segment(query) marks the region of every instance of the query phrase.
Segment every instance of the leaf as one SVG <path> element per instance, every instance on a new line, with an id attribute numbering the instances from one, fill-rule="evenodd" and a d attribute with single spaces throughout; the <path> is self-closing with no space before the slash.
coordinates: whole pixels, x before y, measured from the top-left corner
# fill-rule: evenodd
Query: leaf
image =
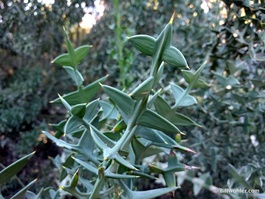
<path id="1" fill-rule="evenodd" d="M 35 153 L 36 152 L 33 152 L 23 157 L 11 164 L 5 168 L 0 172 L 0 187 L 1 187 L 14 176 L 27 164 L 29 160 Z"/>
<path id="2" fill-rule="evenodd" d="M 166 183 L 167 187 L 172 187 L 176 185 L 176 178 L 173 172 L 164 172 L 163 175 L 164 179 Z"/>
<path id="3" fill-rule="evenodd" d="M 196 183 L 195 184 L 194 182 L 193 187 L 194 196 L 197 196 L 201 190 L 202 188 L 202 186 L 200 184 Z"/>
<path id="4" fill-rule="evenodd" d="M 242 185 L 246 188 L 250 189 L 251 187 L 248 183 L 244 178 L 245 177 L 241 176 L 240 175 L 234 166 L 230 164 L 228 164 L 228 172 L 232 175 L 233 179 L 234 180 L 238 183 Z"/>
<path id="5" fill-rule="evenodd" d="M 160 96 L 159 95 L 154 104 L 156 109 L 159 114 L 167 119 L 175 125 L 178 126 L 191 126 L 193 125 L 197 126 L 201 126 L 195 122 L 191 119 L 184 115 L 176 112 L 175 110 L 171 109 L 171 108 L 164 99 Z"/>
<path id="6" fill-rule="evenodd" d="M 117 89 L 110 86 L 104 85 L 102 85 L 103 88 L 106 93 L 113 101 L 126 115 L 126 117 L 130 117 L 132 115 L 135 104 L 134 100 L 125 93 Z"/>
<path id="7" fill-rule="evenodd" d="M 181 71 L 184 78 L 187 83 L 190 83 L 194 80 L 195 76 L 191 71 L 185 70 L 183 70 Z M 193 87 L 196 88 L 202 88 L 209 87 L 209 86 L 206 82 L 201 79 L 199 79 L 194 83 Z"/>
<path id="8" fill-rule="evenodd" d="M 97 135 L 100 140 L 105 144 L 103 145 L 106 145 L 110 147 L 116 146 L 115 145 L 116 143 L 112 140 L 110 139 L 101 132 L 96 128 L 92 125 L 90 125 L 91 129 L 93 132 L 93 133 Z"/>
<path id="9" fill-rule="evenodd" d="M 83 45 L 79 47 L 74 50 L 75 52 L 75 56 L 77 63 L 80 63 L 87 55 L 91 47 L 90 45 Z"/>
<path id="10" fill-rule="evenodd" d="M 52 128 L 56 130 L 56 134 L 55 137 L 60 138 L 64 133 L 64 127 L 67 121 L 68 120 L 63 120 L 57 124 L 49 124 Z"/>
<path id="11" fill-rule="evenodd" d="M 169 64 L 174 66 L 176 67 L 183 68 L 187 68 L 185 69 L 189 68 L 187 63 L 186 60 L 181 52 L 176 48 L 172 46 L 171 46 L 165 50 L 163 54 L 162 60 Z"/>
<path id="12" fill-rule="evenodd" d="M 84 87 L 83 87 L 77 91 L 72 92 L 68 94 L 61 96 L 71 105 L 79 104 L 83 103 L 87 103 L 89 102 L 91 98 L 93 98 L 96 94 L 101 88 L 99 82 L 101 83 L 106 80 L 107 76 L 104 77 L 99 79 L 88 85 Z M 53 103 L 57 103 L 61 102 L 60 99 L 61 98 L 58 98 L 50 102 Z"/>
<path id="13" fill-rule="evenodd" d="M 140 117 L 137 121 L 137 124 L 141 125 L 146 127 L 155 129 L 170 133 L 178 133 L 176 132 L 182 133 L 176 126 L 166 119 L 160 115 L 151 110 L 146 110 Z"/>
<path id="14" fill-rule="evenodd" d="M 68 111 L 70 111 L 72 107 L 71 106 L 65 99 L 58 94 L 58 95 L 60 99 L 60 100 Z"/>
<path id="15" fill-rule="evenodd" d="M 137 170 L 131 163 L 126 160 L 120 155 L 117 153 L 116 153 L 114 157 L 115 157 L 115 160 L 124 166 L 128 168 L 133 170 Z"/>
<path id="16" fill-rule="evenodd" d="M 74 157 L 72 157 L 75 161 L 89 171 L 95 174 L 99 173 L 98 172 L 98 169 L 87 162 L 84 162 L 84 161 Z"/>
<path id="17" fill-rule="evenodd" d="M 151 90 L 153 85 L 153 82 L 154 78 L 152 77 L 150 77 L 148 78 L 134 89 L 131 94 L 129 94 L 133 99 L 137 100 L 141 100 L 148 95 L 149 95 L 149 94 Z"/>
<path id="18" fill-rule="evenodd" d="M 85 113 L 83 117 L 83 120 L 88 124 L 90 124 L 91 121 L 99 111 L 98 109 L 99 101 L 100 100 L 95 100 L 91 102 L 86 105 L 86 109 Z"/>
<path id="19" fill-rule="evenodd" d="M 75 82 L 76 86 L 81 86 L 84 80 L 82 74 L 77 70 L 69 66 L 63 66 L 63 67 L 74 82 Z"/>
<path id="20" fill-rule="evenodd" d="M 65 29 L 64 30 L 65 37 L 66 39 L 67 49 L 69 54 L 71 58 L 71 63 L 73 64 L 69 66 L 71 66 L 76 69 L 77 69 L 77 63 L 75 55 L 75 52 L 73 47 L 70 41 Z"/>
<path id="21" fill-rule="evenodd" d="M 102 116 L 101 121 L 105 119 L 117 119 L 119 115 L 119 114 L 116 108 L 111 104 L 101 100 L 99 102 L 100 105 L 103 110 L 103 112 Z"/>
<path id="22" fill-rule="evenodd" d="M 112 132 L 117 133 L 119 133 L 127 127 L 126 122 L 125 124 L 124 120 L 121 120 L 113 127 Z"/>
<path id="23" fill-rule="evenodd" d="M 147 146 L 153 145 L 161 147 L 170 149 L 181 150 L 185 152 L 188 152 L 195 153 L 194 151 L 186 147 L 182 146 L 175 141 L 175 140 L 168 136 L 164 133 L 163 132 L 148 128 L 144 127 L 139 127 L 136 135 L 141 137 L 152 142 Z"/>
<path id="24" fill-rule="evenodd" d="M 164 70 L 164 60 L 160 65 L 158 69 L 156 77 L 155 77 L 153 85 L 157 85 L 155 84 L 159 83 L 160 79 L 161 80 Z"/>
<path id="25" fill-rule="evenodd" d="M 72 61 L 70 55 L 67 53 L 63 53 L 65 54 L 62 54 L 56 57 L 56 58 L 51 62 L 57 64 L 61 66 L 72 66 Z"/>
<path id="26" fill-rule="evenodd" d="M 73 148 L 74 147 L 70 144 L 60 139 L 58 139 L 52 135 L 48 132 L 44 131 L 41 132 L 43 133 L 58 146 L 64 148 L 66 148 L 72 150 Z"/>
<path id="27" fill-rule="evenodd" d="M 105 142 L 99 137 L 100 134 L 98 133 L 100 133 L 96 128 L 91 125 L 90 127 L 90 131 L 93 139 L 96 144 L 100 150 L 101 148 L 102 152 L 104 150 L 109 149 L 109 148 Z M 107 137 L 106 139 L 108 139 Z"/>
<path id="28" fill-rule="evenodd" d="M 221 75 L 217 73 L 214 73 L 213 71 L 213 73 L 215 76 L 217 80 L 221 85 L 222 86 L 225 88 L 227 88 L 227 86 L 233 86 L 237 84 L 241 84 L 240 83 L 235 77 L 231 76 L 230 76 L 226 78 Z"/>
<path id="29" fill-rule="evenodd" d="M 173 186 L 175 187 L 170 187 L 164 188 L 154 189 L 146 191 L 134 191 L 130 190 L 122 180 L 120 180 L 118 181 L 121 187 L 124 191 L 127 197 L 131 199 L 140 199 L 138 198 L 145 199 L 150 199 L 155 198 L 162 195 L 166 194 L 166 193 L 174 191 L 180 187 Z"/>
<path id="30" fill-rule="evenodd" d="M 77 187 L 78 183 L 79 175 L 79 170 L 78 168 L 72 177 L 72 179 L 70 181 L 70 186 L 68 187 L 73 188 Z"/>
<path id="31" fill-rule="evenodd" d="M 134 152 L 136 157 L 136 161 L 139 163 L 143 161 L 142 160 L 146 157 L 150 157 L 149 156 L 155 155 L 161 152 L 165 152 L 164 151 L 163 149 L 159 147 L 154 147 L 149 145 L 147 146 L 143 146 L 145 145 L 141 142 L 144 140 L 145 142 L 146 140 L 137 138 L 139 139 L 133 139 L 132 143 L 133 151 Z"/>
<path id="32" fill-rule="evenodd" d="M 71 116 L 67 121 L 64 127 L 64 133 L 67 134 L 72 134 L 82 131 L 84 131 L 84 128 L 79 128 L 83 125 L 81 121 L 81 120 L 74 116 Z"/>
<path id="33" fill-rule="evenodd" d="M 71 53 L 65 53 L 56 57 L 52 62 L 53 63 L 54 63 L 61 66 L 69 66 L 74 67 L 75 63 L 73 62 L 76 61 L 76 64 L 81 62 L 85 57 L 88 53 L 91 46 L 87 45 L 83 45 L 73 50 L 72 46 L 70 42 L 67 37 L 67 42 L 68 52 L 71 51 Z M 71 54 L 74 58 L 74 61 L 71 56 Z"/>
<path id="34" fill-rule="evenodd" d="M 170 148 L 173 147 L 171 146 L 176 144 L 176 142 L 174 140 L 165 134 L 156 130 L 150 128 L 144 127 L 142 127 L 142 126 L 138 128 L 137 133 L 136 135 L 146 139 L 147 140 L 151 141 L 155 143 L 160 143 L 166 145 Z"/>
<path id="35" fill-rule="evenodd" d="M 171 111 L 171 108 L 165 100 L 159 95 L 158 95 L 154 103 L 156 111 L 161 115 L 163 116 L 167 115 L 167 113 Z"/>
<path id="36" fill-rule="evenodd" d="M 116 179 L 128 179 L 137 178 L 140 176 L 133 175 L 123 174 L 119 174 L 111 172 L 109 169 L 105 171 L 105 176 L 109 178 Z"/>
<path id="37" fill-rule="evenodd" d="M 37 179 L 34 180 L 29 183 L 29 184 L 24 187 L 12 197 L 10 198 L 13 199 L 23 199 L 25 195 L 28 190 L 37 180 Z"/>
<path id="38" fill-rule="evenodd" d="M 71 107 L 70 113 L 74 116 L 80 119 L 82 119 L 86 112 L 86 104 L 84 103 L 80 104 L 78 104 Z"/>
<path id="39" fill-rule="evenodd" d="M 196 104 L 197 102 L 196 98 L 195 98 L 192 96 L 188 94 L 187 95 L 187 91 L 185 91 L 180 87 L 177 85 L 173 83 L 171 83 L 171 89 L 174 97 L 176 101 L 176 102 L 173 108 L 180 106 L 187 107 L 185 106 L 190 106 Z"/>
<path id="40" fill-rule="evenodd" d="M 136 35 L 128 38 L 130 42 L 134 45 L 134 47 L 142 53 L 148 56 L 152 56 L 155 52 L 156 42 L 155 38 L 152 37 L 148 35 Z"/>

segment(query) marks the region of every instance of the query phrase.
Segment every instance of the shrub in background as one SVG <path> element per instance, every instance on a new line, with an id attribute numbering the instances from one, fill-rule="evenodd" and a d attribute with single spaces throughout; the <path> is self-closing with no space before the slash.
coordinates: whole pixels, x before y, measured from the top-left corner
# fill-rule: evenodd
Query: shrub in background
<path id="1" fill-rule="evenodd" d="M 222 18 L 222 24 L 217 24 L 211 29 L 216 35 L 207 43 L 211 48 L 209 54 L 210 60 L 208 65 L 209 69 L 203 71 L 204 78 L 211 79 L 211 86 L 208 91 L 204 91 L 197 90 L 196 94 L 200 100 L 198 105 L 192 112 L 195 118 L 198 118 L 199 123 L 206 127 L 202 129 L 195 128 L 192 133 L 187 135 L 190 144 L 199 152 L 191 158 L 190 164 L 197 164 L 201 166 L 203 172 L 195 173 L 190 173 L 189 178 L 203 176 L 208 175 L 215 185 L 221 187 L 255 189 L 259 190 L 260 194 L 255 196 L 261 198 L 265 196 L 261 194 L 264 192 L 264 157 L 263 153 L 264 137 L 264 121 L 263 117 L 264 113 L 264 36 L 263 25 L 264 12 L 262 7 L 262 3 L 245 1 L 241 3 L 237 1 L 225 1 L 225 5 L 222 10 L 228 15 Z M 253 194 L 231 194 L 231 197 L 238 198 L 248 198 L 254 197 Z"/>

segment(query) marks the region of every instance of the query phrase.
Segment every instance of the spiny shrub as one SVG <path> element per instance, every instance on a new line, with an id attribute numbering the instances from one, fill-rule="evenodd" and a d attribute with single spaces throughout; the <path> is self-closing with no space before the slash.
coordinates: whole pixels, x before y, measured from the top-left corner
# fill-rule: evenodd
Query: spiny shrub
<path id="1" fill-rule="evenodd" d="M 86 45 L 74 49 L 66 34 L 68 53 L 63 54 L 54 59 L 53 63 L 62 66 L 67 72 L 77 86 L 77 90 L 64 95 L 52 101 L 54 103 L 62 103 L 68 111 L 68 115 L 66 119 L 57 124 L 52 125 L 55 130 L 53 134 L 47 131 L 42 131 L 45 135 L 60 147 L 64 148 L 65 160 L 61 161 L 59 156 L 51 160 L 60 169 L 60 189 L 56 190 L 50 188 L 44 189 L 37 195 L 27 190 L 34 181 L 24 188 L 22 192 L 35 197 L 39 197 L 47 191 L 52 199 L 60 197 L 66 192 L 78 198 L 153 198 L 177 190 L 175 173 L 197 168 L 180 163 L 181 152 L 195 153 L 194 151 L 182 145 L 181 134 L 185 134 L 177 127 L 186 126 L 200 126 L 195 122 L 179 112 L 180 108 L 194 105 L 197 101 L 189 93 L 194 86 L 201 86 L 207 84 L 198 77 L 205 66 L 203 64 L 195 73 L 191 72 L 183 55 L 177 48 L 171 45 L 172 27 L 174 15 L 156 39 L 147 35 L 138 35 L 127 38 L 130 43 L 144 55 L 153 57 L 149 76 L 129 94 L 111 86 L 103 84 L 107 77 L 102 78 L 88 85 L 83 85 L 84 78 L 78 70 L 78 65 L 89 52 L 90 46 Z M 187 88 L 183 88 L 173 82 L 169 83 L 170 90 L 163 88 L 159 88 L 159 82 L 163 75 L 164 63 L 168 63 L 168 67 L 175 67 L 182 70 L 182 74 L 187 83 Z M 159 189 L 143 191 L 136 190 L 135 183 L 137 178 L 155 179 L 158 175 L 162 176 L 167 186 Z M 18 161 L 20 165 L 18 169 L 15 163 L 0 172 L 0 186 L 13 176 L 7 170 L 12 170 L 14 175 L 33 153 Z M 147 162 L 146 158 L 157 154 L 164 154 L 168 163 L 166 167 L 161 167 L 153 162 Z M 163 97 L 166 92 L 174 100 L 173 104 L 167 102 Z M 101 98 L 94 99 L 101 89 L 104 93 Z M 3 181 L 2 174 L 7 176 Z M 107 95 L 108 99 L 103 98 Z"/>

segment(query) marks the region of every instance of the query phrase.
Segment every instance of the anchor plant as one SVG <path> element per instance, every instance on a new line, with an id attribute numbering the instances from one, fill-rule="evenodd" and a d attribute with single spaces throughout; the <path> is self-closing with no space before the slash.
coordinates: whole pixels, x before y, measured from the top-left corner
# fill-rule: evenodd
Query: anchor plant
<path id="1" fill-rule="evenodd" d="M 186 60 L 180 51 L 171 45 L 172 24 L 175 14 L 156 39 L 147 35 L 138 35 L 127 38 L 130 43 L 144 55 L 153 57 L 149 77 L 139 85 L 129 94 L 114 87 L 103 84 L 107 76 L 100 79 L 86 86 L 83 85 L 83 78 L 78 69 L 78 65 L 88 53 L 90 46 L 85 45 L 74 50 L 68 38 L 67 43 L 68 53 L 58 56 L 53 62 L 64 67 L 77 86 L 77 90 L 55 99 L 52 103 L 62 103 L 68 111 L 68 118 L 58 124 L 52 125 L 56 131 L 55 136 L 45 131 L 45 135 L 59 146 L 64 148 L 67 155 L 66 161 L 62 163 L 56 158 L 52 160 L 61 170 L 60 180 L 69 179 L 68 184 L 59 187 L 78 198 L 153 198 L 176 190 L 175 172 L 183 171 L 189 169 L 194 169 L 195 167 L 184 165 L 178 161 L 178 152 L 195 152 L 190 149 L 181 145 L 181 140 L 172 138 L 184 133 L 177 127 L 199 125 L 194 121 L 178 112 L 178 108 L 196 104 L 196 99 L 188 94 L 192 87 L 206 84 L 198 78 L 203 67 L 202 65 L 195 73 L 190 72 Z M 158 87 L 158 83 L 162 76 L 164 63 L 182 70 L 183 76 L 188 86 L 184 89 L 174 83 L 170 83 L 172 97 L 176 103 L 172 106 L 161 96 L 166 91 Z M 158 189 L 145 191 L 138 191 L 134 185 L 137 178 L 148 178 L 153 179 L 159 174 L 163 176 L 167 187 Z M 147 164 L 141 164 L 146 157 L 163 153 L 168 159 L 168 166 L 164 169 L 153 163 Z M 108 100 L 97 99 L 91 100 L 101 89 L 108 96 Z M 59 191 L 50 190 L 50 195 L 54 198 L 59 195 Z"/>

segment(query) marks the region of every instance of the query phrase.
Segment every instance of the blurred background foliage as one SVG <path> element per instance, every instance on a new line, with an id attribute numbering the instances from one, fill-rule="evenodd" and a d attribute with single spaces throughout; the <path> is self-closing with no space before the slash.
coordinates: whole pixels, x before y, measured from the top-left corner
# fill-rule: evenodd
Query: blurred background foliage
<path id="1" fill-rule="evenodd" d="M 208 60 L 206 68 L 203 72 L 203 77 L 210 86 L 206 88 L 196 88 L 192 93 L 199 101 L 198 106 L 189 109 L 186 114 L 202 125 L 202 128 L 190 128 L 184 129 L 187 146 L 198 152 L 194 155 L 182 157 L 190 165 L 200 166 L 200 170 L 196 172 L 188 172 L 177 176 L 178 183 L 185 187 L 177 192 L 178 197 L 193 198 L 217 197 L 213 194 L 208 195 L 209 186 L 198 186 L 197 180 L 220 187 L 258 189 L 262 194 L 265 189 L 265 143 L 264 131 L 265 119 L 265 46 L 265 3 L 261 0 L 200 0 L 196 1 L 188 0 L 131 0 L 127 1 L 111 0 L 98 1 L 88 0 L 55 0 L 50 4 L 37 0 L 2 0 L 0 4 L 0 138 L 0 156 L 1 166 L 7 165 L 32 150 L 38 150 L 36 168 L 20 174 L 34 177 L 48 176 L 41 168 L 53 168 L 47 160 L 47 156 L 54 156 L 59 153 L 51 143 L 38 134 L 40 127 L 45 128 L 47 123 L 59 121 L 58 114 L 64 117 L 65 111 L 60 107 L 51 107 L 48 102 L 59 94 L 73 89 L 71 81 L 60 68 L 56 68 L 49 63 L 55 56 L 65 51 L 63 29 L 63 25 L 68 31 L 71 39 L 76 45 L 85 44 L 93 45 L 89 56 L 81 66 L 81 70 L 86 77 L 85 81 L 90 82 L 106 74 L 110 74 L 109 83 L 131 91 L 145 76 L 151 62 L 136 51 L 127 43 L 127 37 L 137 34 L 157 35 L 168 21 L 175 10 L 176 14 L 174 25 L 173 45 L 180 49 L 185 56 L 191 69 L 196 70 L 204 60 Z M 164 79 L 171 80 L 185 86 L 184 80 L 180 78 L 177 69 L 166 65 Z M 95 5 L 104 5 L 104 12 L 100 11 Z M 238 196 L 230 195 L 234 198 L 249 197 L 242 194 Z M 12 186 L 6 188 L 6 193 L 12 192 Z M 95 18 L 84 18 L 85 14 Z M 256 195 L 262 199 L 264 195 Z M 42 180 L 40 184 L 46 184 Z"/>

